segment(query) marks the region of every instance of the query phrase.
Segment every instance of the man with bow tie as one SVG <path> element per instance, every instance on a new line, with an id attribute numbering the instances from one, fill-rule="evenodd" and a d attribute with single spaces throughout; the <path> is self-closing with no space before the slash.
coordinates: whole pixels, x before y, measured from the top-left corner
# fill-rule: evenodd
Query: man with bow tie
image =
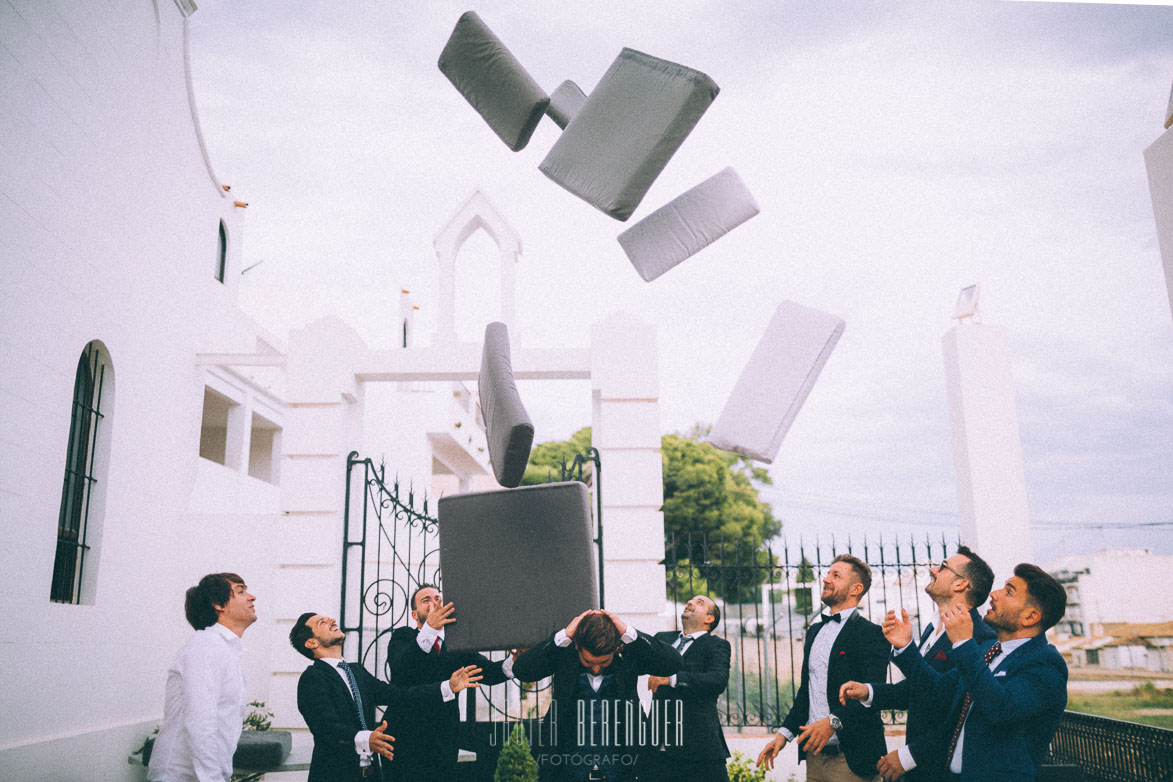
<path id="1" fill-rule="evenodd" d="M 948 610 L 941 616 L 950 642 L 953 667 L 945 672 L 934 671 L 912 646 L 912 630 L 905 611 L 888 613 L 883 625 L 883 633 L 897 651 L 894 661 L 908 679 L 915 699 L 924 697 L 951 703 L 950 713 L 955 716 L 943 757 L 945 782 L 979 782 L 994 779 L 1010 782 L 1030 782 L 1037 779 L 1041 763 L 1065 709 L 1067 697 L 1067 666 L 1059 652 L 1046 641 L 1045 633 L 1065 615 L 1066 591 L 1054 578 L 1033 564 L 1021 563 L 1002 589 L 992 592 L 985 622 L 996 631 L 997 641 L 978 644 L 974 637 L 974 626 L 968 611 L 959 606 Z"/>
<path id="2" fill-rule="evenodd" d="M 469 666 L 455 671 L 443 685 L 429 684 L 407 687 L 386 684 L 373 676 L 359 663 L 346 663 L 341 654 L 345 636 L 334 619 L 312 612 L 302 613 L 291 629 L 289 641 L 295 650 L 314 662 L 300 675 L 297 693 L 298 709 L 315 739 L 308 782 L 343 782 L 381 778 L 379 757 L 392 761 L 394 737 L 387 734 L 386 720 L 376 724 L 375 707 L 395 703 L 413 708 L 422 708 L 441 703 L 443 698 L 469 687 L 478 687 L 479 669 Z"/>
<path id="3" fill-rule="evenodd" d="M 456 621 L 454 604 L 443 604 L 441 592 L 432 584 L 421 584 L 411 596 L 411 616 L 417 627 L 397 627 L 388 642 L 387 657 L 388 678 L 392 683 L 405 686 L 445 682 L 457 670 L 472 665 L 482 669 L 482 685 L 487 686 L 502 683 L 511 677 L 512 658 L 494 662 L 480 654 L 449 652 L 444 643 L 445 626 Z M 454 697 L 443 702 L 416 709 L 404 703 L 394 703 L 386 710 L 390 732 L 397 737 L 392 775 L 394 779 L 415 782 L 449 782 L 457 776 L 459 707 Z"/>
<path id="4" fill-rule="evenodd" d="M 658 751 L 646 753 L 648 767 L 640 778 L 649 782 L 727 782 L 726 759 L 730 755 L 723 733 L 716 702 L 729 683 L 731 648 L 729 642 L 712 634 L 720 622 L 720 608 L 707 596 L 697 595 L 686 603 L 681 614 L 681 631 L 668 631 L 655 634 L 656 639 L 673 645 L 682 656 L 682 665 L 678 672 L 669 677 L 649 676 L 648 687 L 653 693 L 653 711 L 667 715 L 672 723 L 679 714 L 682 724 L 678 733 L 682 742 L 666 741 Z M 670 727 L 665 733 L 674 734 Z"/>
<path id="5" fill-rule="evenodd" d="M 904 775 L 907 782 L 933 782 L 941 777 L 944 767 L 942 760 L 950 729 L 949 703 L 925 698 L 912 699 L 908 679 L 893 684 L 848 682 L 841 688 L 839 701 L 858 700 L 869 708 L 907 710 L 906 744 L 881 758 L 877 769 L 885 780 L 894 780 Z M 993 571 L 985 561 L 969 548 L 961 546 L 955 554 L 930 569 L 930 580 L 924 590 L 937 606 L 937 619 L 926 627 L 920 639 L 918 650 L 933 670 L 944 671 L 951 667 L 949 656 L 952 649 L 941 617 L 954 609 L 967 610 L 973 623 L 973 638 L 980 644 L 993 641 L 996 633 L 980 617 L 977 608 L 986 602 L 994 577 Z"/>
<path id="6" fill-rule="evenodd" d="M 774 738 L 760 753 L 757 763 L 772 769 L 774 759 L 788 741 L 798 743 L 800 761 L 807 761 L 807 782 L 857 782 L 876 778 L 876 762 L 887 751 L 880 712 L 853 701 L 841 704 L 838 697 L 841 686 L 848 681 L 879 681 L 884 678 L 890 649 L 880 627 L 863 618 L 856 609 L 871 585 L 870 567 L 857 557 L 845 553 L 834 559 L 824 578 L 821 599 L 827 609 L 821 620 L 809 629 L 805 642 L 800 686 L 791 709 Z"/>

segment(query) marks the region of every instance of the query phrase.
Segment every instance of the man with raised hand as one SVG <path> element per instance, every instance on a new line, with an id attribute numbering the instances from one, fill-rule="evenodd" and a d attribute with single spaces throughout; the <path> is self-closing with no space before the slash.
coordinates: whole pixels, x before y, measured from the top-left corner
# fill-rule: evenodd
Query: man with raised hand
<path id="1" fill-rule="evenodd" d="M 454 604 L 444 604 L 439 590 L 432 584 L 421 584 L 410 597 L 411 615 L 416 627 L 406 626 L 395 629 L 388 643 L 387 656 L 388 681 L 404 687 L 445 682 L 458 670 L 471 665 L 482 669 L 482 687 L 498 684 L 510 678 L 511 658 L 495 662 L 478 653 L 449 651 L 446 646 L 444 628 L 456 620 Z M 392 777 L 413 782 L 449 782 L 457 776 L 459 707 L 454 695 L 445 694 L 443 702 L 416 708 L 394 701 L 386 712 L 390 732 L 397 737 Z"/>
<path id="2" fill-rule="evenodd" d="M 656 633 L 656 639 L 672 645 L 682 656 L 681 670 L 669 677 L 649 676 L 648 687 L 653 693 L 653 710 L 662 713 L 669 730 L 660 750 L 646 753 L 649 762 L 640 780 L 663 782 L 728 782 L 726 759 L 730 754 L 725 740 L 716 702 L 729 683 L 731 648 L 728 641 L 713 634 L 720 621 L 721 610 L 712 599 L 698 594 L 686 603 L 681 614 L 681 630 Z M 672 727 L 679 719 L 681 743 L 672 740 Z"/>
<path id="3" fill-rule="evenodd" d="M 912 705 L 909 681 L 904 679 L 894 684 L 847 682 L 840 688 L 839 701 L 845 705 L 848 699 L 859 700 L 869 708 L 907 710 L 906 743 L 878 760 L 877 769 L 884 780 L 894 780 L 904 775 L 908 782 L 932 782 L 939 779 L 944 771 L 943 758 L 945 744 L 949 739 L 949 703 L 920 698 Z M 930 580 L 924 591 L 935 603 L 938 617 L 926 627 L 919 641 L 918 651 L 933 669 L 943 671 L 951 667 L 950 656 L 952 648 L 941 617 L 951 610 L 958 608 L 968 611 L 974 626 L 974 638 L 979 644 L 994 640 L 995 632 L 981 619 L 977 608 L 986 602 L 995 576 L 988 564 L 969 548 L 961 546 L 955 554 L 930 569 Z"/>
<path id="4" fill-rule="evenodd" d="M 945 673 L 934 670 L 912 646 L 912 629 L 904 610 L 899 618 L 890 611 L 883 624 L 884 635 L 898 651 L 894 661 L 909 680 L 913 699 L 928 698 L 951 703 L 952 726 L 943 757 L 947 780 L 973 782 L 993 779 L 1024 782 L 1037 779 L 1041 763 L 1066 706 L 1067 667 L 1060 653 L 1046 641 L 1045 632 L 1062 618 L 1066 605 L 1066 591 L 1055 579 L 1034 564 L 1021 563 L 1003 588 L 992 593 L 985 621 L 996 631 L 997 641 L 977 644 L 970 613 L 958 606 L 947 610 L 942 617 L 952 648 L 951 657 L 954 667 Z"/>
<path id="5" fill-rule="evenodd" d="M 871 571 L 867 564 L 853 555 L 843 554 L 834 559 L 823 581 L 822 601 L 828 610 L 808 631 L 805 643 L 800 686 L 791 709 L 774 738 L 760 753 L 757 764 L 771 769 L 775 758 L 789 740 L 798 743 L 800 762 L 805 759 L 808 782 L 827 780 L 849 782 L 875 779 L 877 762 L 886 750 L 881 714 L 855 701 L 841 704 L 838 697 L 842 684 L 848 681 L 880 681 L 886 671 L 890 648 L 878 626 L 863 618 L 856 608 L 871 586 Z"/>
<path id="6" fill-rule="evenodd" d="M 208 574 L 185 593 L 185 612 L 187 620 L 195 630 L 179 651 L 167 675 L 163 721 L 151 753 L 147 777 L 150 782 L 228 782 L 232 775 L 233 759 L 242 730 L 247 701 L 244 677 L 240 661 L 243 632 L 256 621 L 255 597 L 249 593 L 243 579 L 235 573 Z"/>
<path id="7" fill-rule="evenodd" d="M 512 670 L 519 681 L 533 682 L 552 675 L 552 699 L 543 718 L 534 751 L 543 782 L 558 780 L 623 782 L 634 778 L 641 748 L 651 752 L 652 733 L 644 727 L 642 747 L 640 731 L 642 713 L 636 687 L 640 674 L 668 677 L 680 671 L 681 657 L 672 646 L 626 625 L 619 617 L 607 611 L 589 610 L 574 618 L 566 627 L 517 658 Z"/>
<path id="8" fill-rule="evenodd" d="M 344 662 L 342 655 L 345 636 L 334 619 L 308 611 L 299 617 L 290 632 L 290 642 L 294 649 L 314 662 L 300 675 L 297 693 L 298 708 L 315 739 L 308 782 L 339 782 L 380 777 L 380 764 L 376 755 L 392 761 L 394 737 L 386 734 L 386 719 L 376 726 L 375 707 L 395 703 L 406 707 L 423 709 L 440 705 L 446 693 L 456 694 L 462 689 L 479 687 L 480 669 L 472 665 L 455 670 L 444 685 L 426 684 L 409 687 L 387 684 L 374 677 L 361 664 Z"/>

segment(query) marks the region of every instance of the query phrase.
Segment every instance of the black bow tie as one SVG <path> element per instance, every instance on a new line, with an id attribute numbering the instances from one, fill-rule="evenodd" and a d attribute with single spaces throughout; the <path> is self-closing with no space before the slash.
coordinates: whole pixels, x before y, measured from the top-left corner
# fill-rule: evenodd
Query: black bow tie
<path id="1" fill-rule="evenodd" d="M 838 623 L 842 621 L 842 615 L 839 613 L 829 615 L 821 615 L 820 619 L 824 622 L 830 621 Z"/>

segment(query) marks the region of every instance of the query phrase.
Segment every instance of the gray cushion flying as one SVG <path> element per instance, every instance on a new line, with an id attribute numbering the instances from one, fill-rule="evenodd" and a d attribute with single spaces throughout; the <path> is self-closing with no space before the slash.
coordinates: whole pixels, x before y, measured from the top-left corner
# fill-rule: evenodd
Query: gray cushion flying
<path id="1" fill-rule="evenodd" d="M 444 599 L 456 605 L 456 621 L 446 627 L 446 644 L 454 650 L 496 650 L 536 646 L 585 609 L 598 607 L 596 569 L 589 498 L 586 486 L 579 481 L 441 497 L 438 504 L 439 547 Z"/>
<path id="2" fill-rule="evenodd" d="M 571 122 L 586 101 L 586 96 L 574 81 L 565 80 L 550 95 L 550 102 L 545 113 L 563 130 Z"/>
<path id="3" fill-rule="evenodd" d="M 439 58 L 438 67 L 509 148 L 516 152 L 525 147 L 545 112 L 550 98 L 474 11 L 468 11 L 460 17 Z"/>
<path id="4" fill-rule="evenodd" d="M 784 300 L 779 306 L 745 367 L 708 438 L 709 442 L 719 449 L 735 452 L 768 463 L 775 457 L 786 434 L 844 329 L 844 321 L 833 315 Z"/>
<path id="5" fill-rule="evenodd" d="M 705 74 L 625 47 L 539 166 L 540 170 L 561 186 L 607 214 L 622 221 L 629 218 L 668 161 L 683 142 L 720 91 L 715 82 Z"/>
<path id="6" fill-rule="evenodd" d="M 618 241 L 641 277 L 649 282 L 706 247 L 736 227 L 759 213 L 759 206 L 734 169 L 728 167 L 679 196 L 619 234 Z"/>
<path id="7" fill-rule="evenodd" d="M 478 378 L 478 391 L 482 416 L 485 424 L 490 460 L 496 480 L 503 486 L 513 488 L 520 484 L 527 464 L 534 436 L 534 427 L 518 393 L 513 373 L 507 328 L 503 323 L 493 322 L 486 327 L 481 366 Z"/>

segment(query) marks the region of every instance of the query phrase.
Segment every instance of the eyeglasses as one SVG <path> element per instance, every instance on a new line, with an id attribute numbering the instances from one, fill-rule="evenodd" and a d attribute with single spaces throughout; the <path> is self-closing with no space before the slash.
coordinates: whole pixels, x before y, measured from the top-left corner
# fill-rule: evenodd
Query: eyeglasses
<path id="1" fill-rule="evenodd" d="M 963 574 L 948 564 L 947 560 L 941 562 L 938 566 L 938 571 L 946 570 L 950 571 L 960 578 L 965 578 L 964 574 Z"/>

